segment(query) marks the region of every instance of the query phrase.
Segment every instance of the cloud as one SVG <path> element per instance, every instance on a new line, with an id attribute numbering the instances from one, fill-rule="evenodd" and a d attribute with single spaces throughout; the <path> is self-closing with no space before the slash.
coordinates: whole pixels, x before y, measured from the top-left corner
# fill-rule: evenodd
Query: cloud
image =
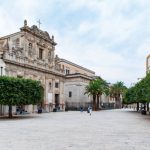
<path id="1" fill-rule="evenodd" d="M 68 0 L 45 0 L 44 2 L 41 0 L 8 0 L 4 1 L 1 1 L 0 10 L 0 36 L 18 31 L 18 30 L 23 24 L 23 20 L 27 19 L 29 25 L 36 24 L 38 19 L 41 19 L 42 23 L 41 29 L 49 31 L 50 35 L 54 34 L 57 43 L 56 52 L 59 56 L 79 64 L 95 71 L 97 75 L 101 75 L 102 77 L 110 82 L 114 82 L 120 80 L 124 81 L 128 86 L 132 82 L 136 82 L 137 78 L 141 77 L 145 75 L 145 60 L 150 51 L 150 20 L 148 19 L 150 15 L 150 1 L 146 0 L 145 1 L 137 0 L 99 0 L 76 0 L 72 1 Z"/>

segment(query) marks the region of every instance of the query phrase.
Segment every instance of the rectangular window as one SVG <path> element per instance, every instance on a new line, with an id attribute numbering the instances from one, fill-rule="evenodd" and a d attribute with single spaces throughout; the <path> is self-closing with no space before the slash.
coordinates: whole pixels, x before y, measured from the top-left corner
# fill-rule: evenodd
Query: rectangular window
<path id="1" fill-rule="evenodd" d="M 72 93 L 73 92 L 69 91 L 69 97 L 72 97 Z"/>
<path id="2" fill-rule="evenodd" d="M 17 78 L 23 78 L 23 76 L 19 75 L 17 75 Z"/>
<path id="3" fill-rule="evenodd" d="M 53 89 L 52 88 L 52 85 L 50 81 L 49 86 L 49 90 Z"/>
<path id="4" fill-rule="evenodd" d="M 62 65 L 62 69 L 64 70 L 64 65 Z"/>
<path id="5" fill-rule="evenodd" d="M 59 87 L 59 83 L 57 81 L 55 84 L 55 88 L 58 88 Z"/>
<path id="6" fill-rule="evenodd" d="M 66 74 L 70 74 L 70 70 L 66 69 L 65 73 L 66 71 Z"/>
<path id="7" fill-rule="evenodd" d="M 39 48 L 39 59 L 43 59 L 43 49 Z"/>

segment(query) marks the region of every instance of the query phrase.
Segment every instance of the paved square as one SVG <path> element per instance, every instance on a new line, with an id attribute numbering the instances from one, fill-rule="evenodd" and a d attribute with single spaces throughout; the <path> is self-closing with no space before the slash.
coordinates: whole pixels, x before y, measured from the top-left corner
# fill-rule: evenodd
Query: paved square
<path id="1" fill-rule="evenodd" d="M 71 112 L 73 111 L 66 112 L 48 113 L 39 115 L 35 114 L 28 118 L 9 120 L 0 120 L 0 150 L 150 150 L 150 116 L 144 116 L 140 114 L 135 112 L 131 112 L 123 110 L 108 110 L 106 111 L 92 112 L 92 116 L 91 116 L 85 112 Z"/>

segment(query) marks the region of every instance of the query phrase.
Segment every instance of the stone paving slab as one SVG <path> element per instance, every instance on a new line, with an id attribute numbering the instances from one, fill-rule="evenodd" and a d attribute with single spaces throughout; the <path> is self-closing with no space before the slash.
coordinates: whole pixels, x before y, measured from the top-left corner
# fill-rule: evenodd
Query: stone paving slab
<path id="1" fill-rule="evenodd" d="M 123 110 L 109 110 L 96 112 L 92 112 L 91 116 L 85 112 L 82 113 L 73 111 L 41 114 L 40 115 L 36 114 L 32 115 L 28 118 L 27 116 L 24 118 L 9 120 L 0 119 L 0 150 L 150 150 L 150 115 L 144 116 L 140 114 L 135 112 L 121 109 Z"/>

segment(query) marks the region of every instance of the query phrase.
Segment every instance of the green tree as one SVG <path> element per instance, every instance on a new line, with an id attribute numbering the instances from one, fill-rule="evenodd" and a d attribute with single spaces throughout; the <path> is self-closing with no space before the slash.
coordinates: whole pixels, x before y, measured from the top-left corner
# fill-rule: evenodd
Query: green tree
<path id="1" fill-rule="evenodd" d="M 107 82 L 101 78 L 97 78 L 95 81 L 95 84 L 97 84 L 97 107 L 95 108 L 99 109 L 99 98 L 100 100 L 100 105 L 102 101 L 102 99 L 101 99 L 103 94 L 106 95 L 108 95 L 109 91 L 109 87 Z"/>
<path id="2" fill-rule="evenodd" d="M 34 105 L 42 102 L 43 98 L 43 89 L 39 81 L 35 81 L 30 79 L 23 79 L 11 77 L 2 76 L 4 77 L 0 77 L 0 104 L 4 105 L 8 105 L 9 107 L 9 116 L 11 119 L 12 115 L 12 106 L 15 105 L 27 105 L 32 104 Z"/>
<path id="3" fill-rule="evenodd" d="M 116 108 L 121 108 L 121 97 L 126 89 L 127 89 L 123 82 L 119 81 L 120 82 L 117 82 L 110 87 L 110 93 L 109 91 L 110 96 L 115 98 L 116 104 Z"/>
<path id="4" fill-rule="evenodd" d="M 147 106 L 147 110 L 149 111 L 150 94 L 150 74 L 149 72 L 146 76 L 132 87 L 128 89 L 125 95 L 124 99 L 124 103 L 137 103 L 137 112 L 139 109 L 139 103 L 142 103 L 144 106 L 144 110 L 146 110 L 146 104 Z"/>
<path id="5" fill-rule="evenodd" d="M 89 86 L 88 84 L 85 88 L 86 91 L 85 94 L 92 95 L 93 97 L 93 108 L 95 111 L 96 107 L 96 97 L 97 93 L 98 85 L 95 81 L 96 80 L 92 80 L 91 82 L 90 80 Z"/>
<path id="6" fill-rule="evenodd" d="M 87 85 L 85 89 L 86 89 L 86 90 L 85 94 L 92 95 L 93 97 L 93 106 L 94 110 L 99 109 L 99 97 L 101 102 L 101 98 L 102 94 L 107 94 L 108 92 L 108 83 L 104 80 L 101 78 L 97 78 L 95 79 L 91 81 L 90 81 L 89 85 Z M 97 102 L 96 100 L 97 98 Z"/>

